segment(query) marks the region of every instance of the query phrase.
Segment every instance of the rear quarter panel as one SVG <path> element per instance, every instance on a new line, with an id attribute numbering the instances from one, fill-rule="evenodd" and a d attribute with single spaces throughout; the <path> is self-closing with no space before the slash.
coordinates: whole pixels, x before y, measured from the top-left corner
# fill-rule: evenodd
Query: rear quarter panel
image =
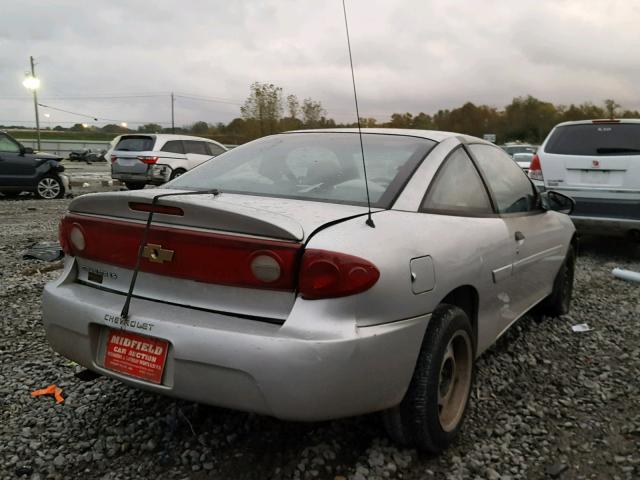
<path id="1" fill-rule="evenodd" d="M 489 314 L 492 308 L 491 291 L 491 271 L 487 272 L 488 259 L 495 255 L 496 245 L 507 236 L 507 228 L 500 219 L 466 218 L 389 210 L 374 215 L 375 229 L 365 225 L 365 217 L 361 217 L 327 228 L 311 238 L 307 247 L 343 252 L 369 260 L 380 270 L 380 277 L 377 283 L 369 290 L 360 294 L 337 299 L 302 301 L 297 303 L 313 304 L 313 308 L 322 308 L 327 315 L 354 318 L 359 327 L 396 321 L 432 312 L 447 294 L 457 287 L 469 285 L 475 288 L 480 296 L 481 308 Z M 412 289 L 410 259 L 426 255 L 432 256 L 435 274 L 435 285 L 433 289 L 424 293 L 414 294 Z"/>

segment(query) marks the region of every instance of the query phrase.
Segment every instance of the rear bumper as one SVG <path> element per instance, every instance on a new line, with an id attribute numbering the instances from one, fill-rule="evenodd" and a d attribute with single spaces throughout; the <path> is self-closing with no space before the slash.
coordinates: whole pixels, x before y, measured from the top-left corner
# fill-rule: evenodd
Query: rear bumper
<path id="1" fill-rule="evenodd" d="M 640 232 L 640 220 L 625 219 L 601 217 L 579 216 L 572 215 L 571 218 L 578 232 L 599 235 L 611 235 L 616 236 L 623 235 L 627 235 L 631 232 L 637 231 Z"/>
<path id="2" fill-rule="evenodd" d="M 193 401 L 274 416 L 283 419 L 311 421 L 344 417 L 381 410 L 398 404 L 407 389 L 430 315 L 369 327 L 357 327 L 354 321 L 319 317 L 311 323 L 308 317 L 300 320 L 306 327 L 296 329 L 295 307 L 285 325 L 276 325 L 139 299 L 132 300 L 129 325 L 123 327 L 115 323 L 125 297 L 75 283 L 74 261 L 68 260 L 61 278 L 45 286 L 43 298 L 44 324 L 48 340 L 54 350 L 88 368 L 133 386 Z M 167 340 L 170 345 L 161 386 L 106 370 L 103 361 L 107 335 L 112 327 Z"/>
<path id="3" fill-rule="evenodd" d="M 150 165 L 145 173 L 112 172 L 111 177 L 116 180 L 123 182 L 141 183 L 159 185 L 167 182 L 171 176 L 172 170 L 171 166 L 159 164 L 160 165 Z"/>
<path id="4" fill-rule="evenodd" d="M 640 231 L 640 199 L 616 199 L 573 197 L 576 202 L 576 206 L 571 217 L 577 230 L 584 233 L 588 233 L 614 235 L 626 234 L 634 230 Z"/>

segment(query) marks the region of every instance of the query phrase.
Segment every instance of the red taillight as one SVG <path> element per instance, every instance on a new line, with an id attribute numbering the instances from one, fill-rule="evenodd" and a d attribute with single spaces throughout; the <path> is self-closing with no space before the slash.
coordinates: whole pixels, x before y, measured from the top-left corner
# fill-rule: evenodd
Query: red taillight
<path id="1" fill-rule="evenodd" d="M 303 298 L 310 299 L 332 298 L 346 296 L 366 291 L 376 283 L 380 275 L 379 270 L 371 262 L 355 256 L 322 250 L 309 249 L 304 252 L 299 279 L 299 290 Z"/>
<path id="2" fill-rule="evenodd" d="M 540 160 L 538 154 L 535 154 L 533 157 L 529 167 L 528 176 L 533 180 L 543 181 L 544 180 L 541 168 Z"/>
<path id="3" fill-rule="evenodd" d="M 111 162 L 113 163 L 117 160 L 117 156 L 113 155 L 111 155 Z"/>
<path id="4" fill-rule="evenodd" d="M 181 208 L 172 206 L 158 205 L 153 206 L 147 203 L 133 202 L 129 202 L 129 208 L 133 210 L 145 212 L 149 212 L 152 210 L 156 213 L 160 213 L 170 215 L 183 216 L 184 212 Z"/>
<path id="5" fill-rule="evenodd" d="M 159 262 L 150 258 L 143 258 L 140 267 L 141 271 L 172 277 L 184 278 L 201 282 L 234 286 L 294 291 L 299 252 L 302 247 L 299 243 L 261 239 L 152 225 L 149 231 L 147 244 L 157 245 L 159 249 L 173 252 L 169 260 Z M 60 226 L 60 243 L 68 254 L 104 263 L 129 268 L 134 268 L 145 225 L 136 223 L 69 214 L 63 217 Z M 78 228 L 84 241 L 84 249 L 79 249 L 71 240 L 72 228 Z"/>
<path id="6" fill-rule="evenodd" d="M 58 237 L 61 248 L 65 254 L 70 254 L 71 252 L 69 243 L 68 232 L 71 223 L 65 221 L 65 216 L 60 221 L 58 229 Z"/>
<path id="7" fill-rule="evenodd" d="M 155 156 L 139 156 L 136 158 L 146 164 L 154 164 L 158 161 L 159 157 Z"/>

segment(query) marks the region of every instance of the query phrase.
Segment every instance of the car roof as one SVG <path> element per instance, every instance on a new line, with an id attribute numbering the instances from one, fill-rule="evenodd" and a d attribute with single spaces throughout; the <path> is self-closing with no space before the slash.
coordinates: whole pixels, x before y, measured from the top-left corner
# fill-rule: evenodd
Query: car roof
<path id="1" fill-rule="evenodd" d="M 218 143 L 211 139 L 204 137 L 193 136 L 177 134 L 155 134 L 145 133 L 139 132 L 141 133 L 136 133 L 122 134 L 118 137 L 124 137 L 133 136 L 138 137 L 143 136 L 154 137 L 158 140 L 189 140 L 206 141 L 211 142 Z"/>
<path id="2" fill-rule="evenodd" d="M 408 129 L 384 128 L 361 128 L 362 133 L 418 137 L 440 142 L 453 137 L 461 138 L 468 142 L 475 143 L 482 143 L 490 145 L 495 144 L 473 136 L 453 132 L 430 130 Z M 283 132 L 284 134 L 295 133 L 358 133 L 358 128 L 330 128 L 326 129 L 298 130 Z"/>
<path id="3" fill-rule="evenodd" d="M 623 118 L 619 119 L 593 119 L 587 120 L 569 121 L 560 123 L 556 125 L 556 127 L 569 125 L 573 125 L 601 123 L 607 123 L 614 124 L 619 123 L 636 124 L 640 124 L 640 119 Z"/>

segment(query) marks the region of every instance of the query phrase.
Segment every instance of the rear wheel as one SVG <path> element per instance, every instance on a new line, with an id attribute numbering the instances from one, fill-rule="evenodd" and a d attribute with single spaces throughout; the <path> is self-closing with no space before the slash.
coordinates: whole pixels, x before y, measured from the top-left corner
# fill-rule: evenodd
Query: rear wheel
<path id="1" fill-rule="evenodd" d="M 552 293 L 539 304 L 535 312 L 551 317 L 557 317 L 569 313 L 572 296 L 575 265 L 575 252 L 573 246 L 570 245 L 563 263 L 555 278 Z"/>
<path id="2" fill-rule="evenodd" d="M 185 171 L 187 170 L 180 168 L 174 170 L 173 171 L 170 177 L 171 180 L 180 176 L 187 172 Z"/>
<path id="3" fill-rule="evenodd" d="M 441 305 L 434 312 L 425 336 L 410 385 L 400 405 L 384 412 L 383 419 L 388 434 L 396 442 L 402 445 L 410 445 L 427 452 L 438 453 L 446 449 L 456 437 L 462 426 L 466 411 L 474 373 L 474 359 L 473 334 L 468 317 L 462 309 L 451 305 Z"/>
<path id="4" fill-rule="evenodd" d="M 125 182 L 125 186 L 130 190 L 137 190 L 142 189 L 144 188 L 146 184 L 145 183 L 131 182 Z"/>
<path id="5" fill-rule="evenodd" d="M 44 199 L 56 199 L 64 197 L 64 187 L 61 180 L 57 177 L 53 176 L 45 176 L 39 180 L 36 186 L 35 194 L 37 198 Z"/>

